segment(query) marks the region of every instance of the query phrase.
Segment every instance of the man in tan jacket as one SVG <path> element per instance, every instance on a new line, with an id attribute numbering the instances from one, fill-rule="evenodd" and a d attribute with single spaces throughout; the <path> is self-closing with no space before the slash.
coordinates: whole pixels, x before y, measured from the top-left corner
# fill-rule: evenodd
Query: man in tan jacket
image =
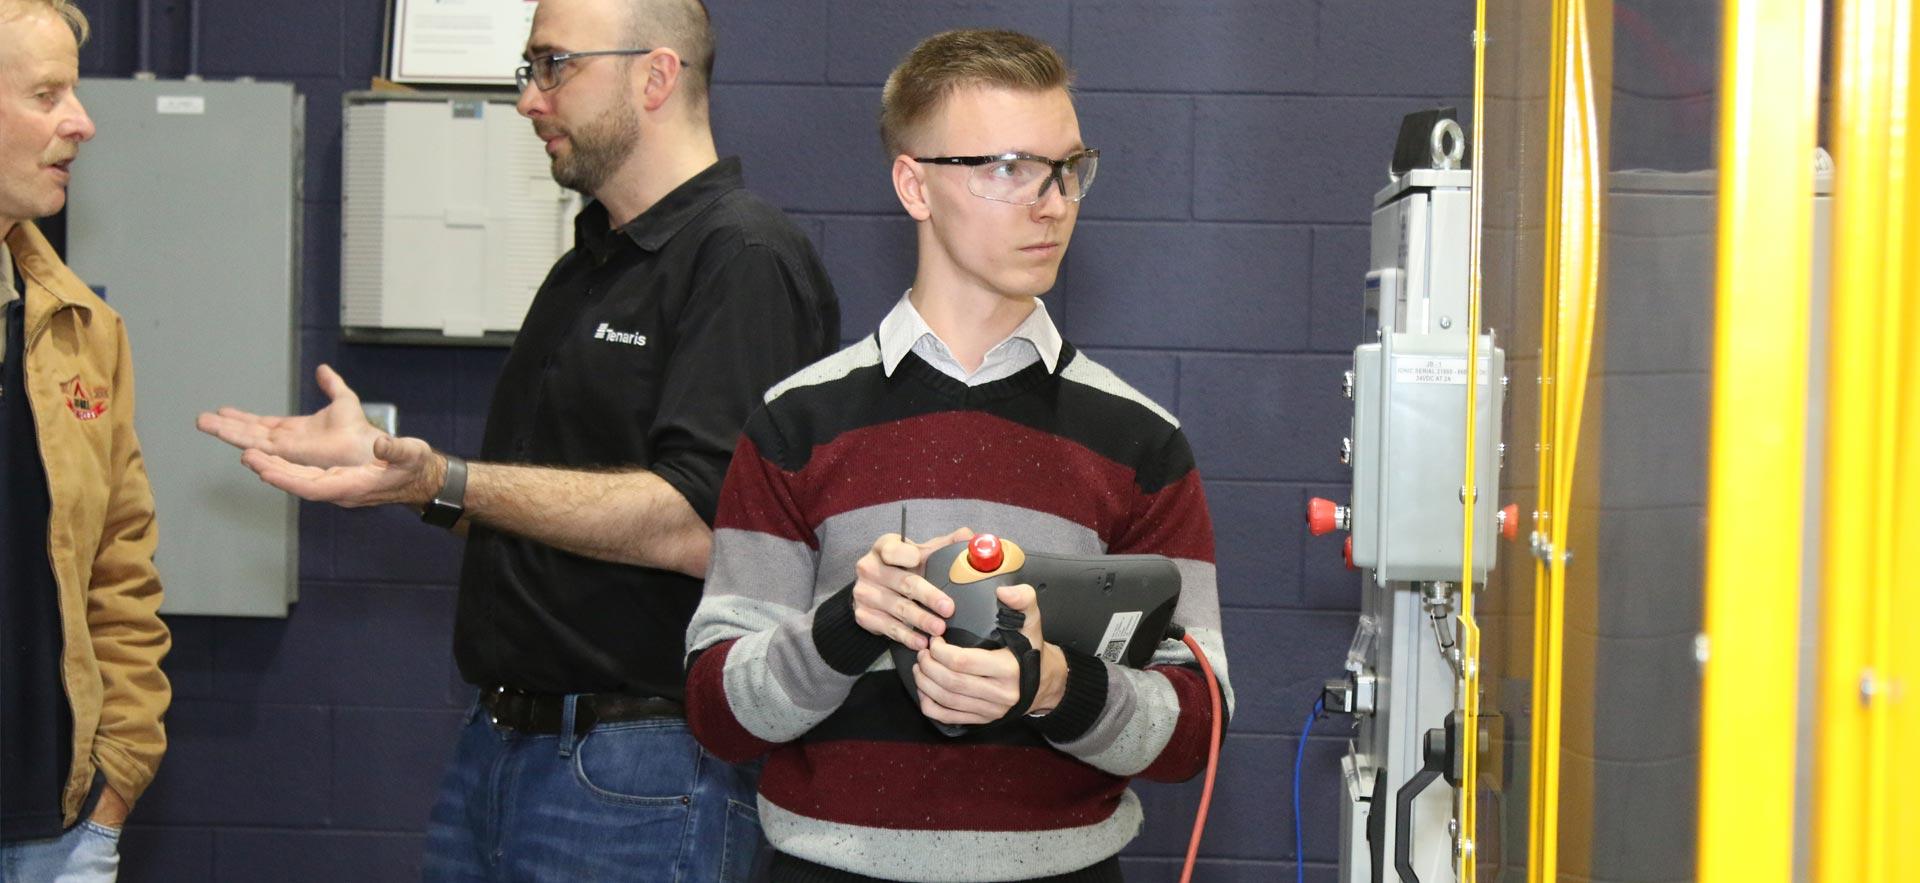
<path id="1" fill-rule="evenodd" d="M 87 35 L 86 18 L 69 0 L 0 0 L 0 273 L 4 336 L 0 341 L 0 881 L 111 881 L 117 876 L 119 827 L 152 779 L 166 744 L 161 720 L 171 695 L 160 665 L 171 639 L 157 613 L 162 591 L 153 563 L 156 538 L 152 497 L 134 427 L 133 372 L 123 320 L 66 267 L 31 221 L 57 213 L 65 203 L 70 162 L 95 129 L 75 94 L 79 45 Z"/>

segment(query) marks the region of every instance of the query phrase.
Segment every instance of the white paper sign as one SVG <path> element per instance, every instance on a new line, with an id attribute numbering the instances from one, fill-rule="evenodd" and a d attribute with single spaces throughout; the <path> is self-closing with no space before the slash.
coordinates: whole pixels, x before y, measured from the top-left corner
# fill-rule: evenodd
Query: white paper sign
<path id="1" fill-rule="evenodd" d="M 396 82 L 490 85 L 513 85 L 513 70 L 518 66 L 531 26 L 537 0 L 393 0 L 389 77 Z"/>

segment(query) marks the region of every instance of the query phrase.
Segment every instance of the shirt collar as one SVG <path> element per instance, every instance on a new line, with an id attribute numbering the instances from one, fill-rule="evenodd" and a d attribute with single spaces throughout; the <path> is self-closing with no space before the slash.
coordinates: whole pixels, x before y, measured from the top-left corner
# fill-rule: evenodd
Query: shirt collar
<path id="1" fill-rule="evenodd" d="M 890 377 L 904 358 L 923 337 L 930 337 L 946 349 L 946 345 L 929 326 L 910 301 L 911 288 L 907 290 L 880 324 L 878 335 L 884 373 Z M 1063 345 L 1063 340 L 1048 313 L 1044 302 L 1036 297 L 1032 313 L 1004 339 L 989 349 L 990 353 L 1012 340 L 1023 339 L 1032 344 L 1050 374 L 1055 371 Z"/>
<path id="2" fill-rule="evenodd" d="M 645 251 L 657 252 L 688 223 L 703 212 L 722 195 L 744 187 L 741 160 L 727 156 L 681 184 L 648 209 L 616 231 L 609 228 L 608 211 L 598 200 L 591 201 L 575 220 L 576 239 L 602 260 L 610 256 L 617 243 L 616 233 L 623 235 Z"/>

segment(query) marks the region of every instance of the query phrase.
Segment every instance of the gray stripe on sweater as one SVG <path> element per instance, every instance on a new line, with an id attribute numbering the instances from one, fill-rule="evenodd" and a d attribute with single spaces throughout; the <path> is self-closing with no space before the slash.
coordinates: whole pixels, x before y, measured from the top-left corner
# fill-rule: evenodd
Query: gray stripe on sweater
<path id="1" fill-rule="evenodd" d="M 1220 629 L 1221 616 L 1218 598 L 1216 566 L 1211 562 L 1175 557 L 1173 561 L 1180 575 L 1183 589 L 1175 610 L 1173 621 L 1187 628 Z M 1196 590 L 1187 591 L 1190 586 Z"/>
<path id="2" fill-rule="evenodd" d="M 818 553 L 804 543 L 745 529 L 723 528 L 715 531 L 703 600 L 716 597 L 743 597 L 771 603 L 793 610 L 809 610 L 823 594 L 816 592 L 809 575 L 815 571 Z M 697 611 L 690 632 L 698 631 L 703 619 Z M 770 626 L 776 618 L 747 629 L 756 630 Z M 846 579 L 825 594 L 830 594 L 852 579 L 850 572 Z"/>
<path id="3" fill-rule="evenodd" d="M 766 392 L 763 400 L 770 403 L 788 391 L 797 388 L 827 383 L 841 378 L 862 368 L 880 364 L 881 355 L 874 337 L 870 335 L 864 339 L 812 364 L 778 383 Z"/>
<path id="4" fill-rule="evenodd" d="M 1145 407 L 1177 429 L 1181 425 L 1176 418 L 1148 397 L 1138 391 L 1107 368 L 1086 357 L 1085 353 L 1081 353 L 1061 371 L 1060 376 L 1065 380 L 1079 383 L 1128 400 Z"/>
<path id="5" fill-rule="evenodd" d="M 800 612 L 788 606 L 737 595 L 722 595 L 709 593 L 704 595 L 691 620 L 687 637 L 689 653 L 704 649 L 722 641 L 767 629 Z"/>
<path id="6" fill-rule="evenodd" d="M 1235 695 L 1228 672 L 1229 666 L 1222 633 L 1216 629 L 1189 628 L 1187 632 L 1201 647 L 1219 682 L 1228 713 L 1233 713 Z M 1176 644 L 1169 642 L 1156 651 L 1155 657 L 1150 664 L 1197 664 L 1192 657 L 1192 652 L 1182 643 Z"/>
<path id="7" fill-rule="evenodd" d="M 830 714 L 845 698 L 854 680 L 833 670 L 817 652 L 811 634 L 813 610 L 818 601 L 803 575 L 813 572 L 815 553 L 806 544 L 756 532 L 730 528 L 717 531 L 706 590 L 689 626 L 688 648 L 702 649 L 725 640 L 738 638 L 727 659 L 722 678 L 732 713 L 749 732 L 767 741 L 787 741 L 802 734 Z"/>
<path id="8" fill-rule="evenodd" d="M 836 710 L 849 692 L 855 678 L 837 674 L 814 652 L 810 636 L 811 614 L 791 618 L 777 627 L 744 636 L 730 650 L 723 673 L 723 682 L 730 710 L 743 727 L 758 738 L 772 742 L 785 742 L 798 738 Z"/>
<path id="9" fill-rule="evenodd" d="M 1151 763 L 1167 745 L 1178 721 L 1178 700 L 1171 684 L 1159 673 L 1108 664 L 1109 681 L 1106 705 L 1094 726 L 1080 739 L 1056 747 L 1103 771 L 1122 776 L 1133 776 Z"/>
<path id="10" fill-rule="evenodd" d="M 1234 695 L 1227 673 L 1228 664 L 1222 637 L 1222 627 L 1216 580 L 1216 568 L 1213 563 L 1189 559 L 1174 559 L 1182 577 L 1183 586 L 1207 586 L 1205 591 L 1183 592 L 1177 605 L 1173 621 L 1183 626 L 1200 644 L 1219 680 L 1229 712 L 1233 707 Z M 1157 653 L 1152 664 L 1188 664 L 1194 661 L 1184 644 L 1171 643 Z"/>
<path id="11" fill-rule="evenodd" d="M 1056 747 L 1099 769 L 1116 775 L 1133 776 L 1152 764 L 1165 749 L 1178 724 L 1180 713 L 1178 695 L 1164 674 L 1109 665 L 1108 697 L 1100 716 L 1085 735 L 1071 743 L 1056 743 Z M 1233 694 L 1226 670 L 1226 657 L 1220 633 L 1215 629 L 1188 628 L 1187 632 L 1200 644 L 1216 672 L 1229 716 L 1233 707 Z M 1158 665 L 1185 665 L 1195 663 L 1191 651 L 1183 642 L 1163 641 L 1149 664 Z"/>
<path id="12" fill-rule="evenodd" d="M 1022 880 L 1067 873 L 1090 866 L 1119 852 L 1141 830 L 1142 812 L 1138 797 L 1129 788 L 1110 817 L 1090 825 L 1036 832 L 899 830 L 837 824 L 806 817 L 777 806 L 762 796 L 758 802 L 762 828 L 775 848 L 813 862 L 861 874 L 914 883 L 963 883 Z"/>

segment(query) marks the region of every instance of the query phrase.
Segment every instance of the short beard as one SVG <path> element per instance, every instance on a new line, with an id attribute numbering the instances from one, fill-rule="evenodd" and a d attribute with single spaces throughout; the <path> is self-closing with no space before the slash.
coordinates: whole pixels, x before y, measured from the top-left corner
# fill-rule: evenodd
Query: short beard
<path id="1" fill-rule="evenodd" d="M 575 130 L 566 133 L 573 149 L 566 155 L 554 158 L 551 165 L 552 176 L 559 185 L 590 196 L 595 195 L 618 170 L 638 144 L 640 137 L 639 116 L 632 105 L 630 87 L 613 106 L 596 118 Z"/>

